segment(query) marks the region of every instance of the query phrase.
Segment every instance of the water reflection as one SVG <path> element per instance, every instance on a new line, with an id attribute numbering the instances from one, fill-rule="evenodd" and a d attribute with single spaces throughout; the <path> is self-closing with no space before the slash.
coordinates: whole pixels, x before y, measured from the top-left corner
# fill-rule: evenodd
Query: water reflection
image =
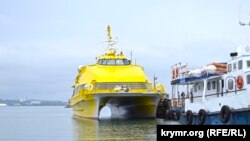
<path id="1" fill-rule="evenodd" d="M 158 125 L 179 125 L 181 124 L 177 121 L 168 120 L 164 119 L 156 119 Z"/>
<path id="2" fill-rule="evenodd" d="M 156 127 L 157 123 L 155 119 L 133 120 L 124 120 L 104 119 L 96 120 L 88 119 L 84 119 L 74 118 L 73 120 L 74 136 L 74 140 L 76 141 L 91 140 L 156 140 Z"/>

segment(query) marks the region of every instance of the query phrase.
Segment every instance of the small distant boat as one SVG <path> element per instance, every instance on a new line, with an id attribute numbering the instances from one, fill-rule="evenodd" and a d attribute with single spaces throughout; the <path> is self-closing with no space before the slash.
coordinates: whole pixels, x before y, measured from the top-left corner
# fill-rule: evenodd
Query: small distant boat
<path id="1" fill-rule="evenodd" d="M 6 107 L 8 105 L 4 103 L 0 103 L 0 107 Z"/>

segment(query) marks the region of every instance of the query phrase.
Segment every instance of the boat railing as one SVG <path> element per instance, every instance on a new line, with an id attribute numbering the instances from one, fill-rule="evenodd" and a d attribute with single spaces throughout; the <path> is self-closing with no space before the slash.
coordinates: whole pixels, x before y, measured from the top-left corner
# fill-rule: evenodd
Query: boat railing
<path id="1" fill-rule="evenodd" d="M 114 82 L 116 83 L 95 83 L 93 88 L 92 92 L 97 93 L 117 93 L 121 92 L 136 93 L 153 92 L 154 92 L 153 85 L 150 83 L 135 82 L 129 83 L 120 83 Z"/>
<path id="2" fill-rule="evenodd" d="M 208 77 L 221 75 L 227 73 L 227 64 L 225 63 L 211 63 L 206 66 L 200 67 L 191 67 L 186 64 L 185 65 L 181 65 L 181 63 L 178 63 L 171 67 L 171 76 L 172 80 L 171 82 L 172 84 L 177 83 L 181 82 L 180 81 L 184 82 L 189 81 L 195 81 L 193 80 L 208 78 Z"/>

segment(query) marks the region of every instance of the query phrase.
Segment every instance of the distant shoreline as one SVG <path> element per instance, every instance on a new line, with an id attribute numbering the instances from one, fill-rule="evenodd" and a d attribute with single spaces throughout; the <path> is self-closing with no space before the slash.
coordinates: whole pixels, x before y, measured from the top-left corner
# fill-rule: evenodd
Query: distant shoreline
<path id="1" fill-rule="evenodd" d="M 4 106 L 65 106 L 69 103 L 61 101 L 45 100 L 29 99 L 25 99 L 9 100 L 4 100 L 0 99 L 0 104 L 2 104 Z"/>

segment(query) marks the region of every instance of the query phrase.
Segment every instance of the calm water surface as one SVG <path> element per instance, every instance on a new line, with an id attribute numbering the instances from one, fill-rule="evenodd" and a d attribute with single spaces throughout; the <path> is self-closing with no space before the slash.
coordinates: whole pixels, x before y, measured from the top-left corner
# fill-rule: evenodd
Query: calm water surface
<path id="1" fill-rule="evenodd" d="M 62 107 L 0 107 L 0 141 L 72 141 L 95 140 L 156 140 L 156 124 L 179 124 L 175 122 L 171 122 L 163 120 L 156 119 L 140 120 L 114 120 L 106 118 L 102 118 L 99 120 L 82 119 L 74 118 L 71 109 Z"/>

